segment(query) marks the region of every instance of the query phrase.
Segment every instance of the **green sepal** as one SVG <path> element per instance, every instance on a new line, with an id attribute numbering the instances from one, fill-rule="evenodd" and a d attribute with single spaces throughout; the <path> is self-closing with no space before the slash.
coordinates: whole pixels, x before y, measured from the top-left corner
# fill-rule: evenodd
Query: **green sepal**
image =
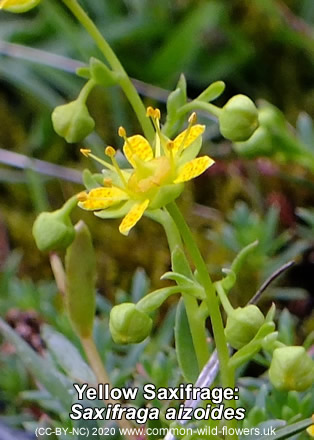
<path id="1" fill-rule="evenodd" d="M 100 174 L 93 174 L 89 169 L 85 169 L 82 174 L 83 183 L 86 189 L 89 190 L 102 186 L 103 180 L 103 175 L 99 173 Z"/>
<path id="2" fill-rule="evenodd" d="M 102 62 L 96 58 L 92 57 L 90 60 L 90 74 L 93 79 L 96 83 L 105 87 L 109 87 L 117 84 L 119 79 L 119 77 L 116 73 L 112 71 Z"/>
<path id="3" fill-rule="evenodd" d="M 153 210 L 158 209 L 159 209 L 170 203 L 176 199 L 180 196 L 184 188 L 184 184 L 182 183 L 178 183 L 180 184 L 175 184 L 165 185 L 160 187 L 157 193 L 153 198 L 152 201 L 149 206 L 149 209 Z"/>
<path id="4" fill-rule="evenodd" d="M 266 322 L 268 323 L 264 323 L 255 336 L 250 342 L 239 350 L 230 358 L 229 363 L 230 368 L 237 368 L 242 364 L 250 360 L 256 354 L 259 352 L 262 346 L 263 339 L 274 331 L 275 327 L 275 324 L 271 322 Z"/>
<path id="5" fill-rule="evenodd" d="M 222 81 L 216 81 L 208 86 L 196 99 L 197 101 L 210 102 L 216 99 L 217 98 L 224 92 L 225 88 L 225 83 Z"/>
<path id="6" fill-rule="evenodd" d="M 78 335 L 82 338 L 89 338 L 92 334 L 96 303 L 96 291 L 95 287 L 96 273 L 96 259 L 90 232 L 84 222 L 80 221 L 75 227 L 76 233 L 74 241 L 67 249 L 65 260 L 66 284 L 66 305 L 69 316 L 73 326 Z"/>
<path id="7" fill-rule="evenodd" d="M 122 202 L 122 205 L 120 204 L 113 208 L 109 208 L 100 211 L 94 212 L 94 215 L 100 218 L 105 219 L 112 219 L 124 217 L 130 210 L 134 204 L 134 201 L 129 201 L 125 202 Z"/>

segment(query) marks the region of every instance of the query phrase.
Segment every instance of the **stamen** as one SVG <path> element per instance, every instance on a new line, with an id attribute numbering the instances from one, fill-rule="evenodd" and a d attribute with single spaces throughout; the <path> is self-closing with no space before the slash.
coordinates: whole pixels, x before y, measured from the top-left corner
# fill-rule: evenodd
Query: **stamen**
<path id="1" fill-rule="evenodd" d="M 189 124 L 186 130 L 186 132 L 181 143 L 181 144 L 178 149 L 177 154 L 179 155 L 183 149 L 186 141 L 187 141 L 189 135 L 192 127 L 196 122 L 197 120 L 197 116 L 195 112 L 193 112 L 188 119 Z"/>
<path id="2" fill-rule="evenodd" d="M 157 108 L 154 110 L 154 115 L 155 119 L 156 119 L 160 120 L 161 116 L 160 110 Z"/>
<path id="3" fill-rule="evenodd" d="M 123 138 L 126 138 L 126 131 L 124 127 L 120 126 L 118 130 L 118 135 Z"/>
<path id="4" fill-rule="evenodd" d="M 165 141 L 165 139 L 161 132 L 160 127 L 160 123 L 161 113 L 159 109 L 158 108 L 154 108 L 150 106 L 148 107 L 147 108 L 146 115 L 151 118 L 157 134 L 159 139 L 158 138 L 156 143 L 155 150 L 155 156 L 156 158 L 160 157 L 161 153 L 160 148 L 160 144 L 161 144 L 165 153 L 166 153 L 167 147 Z"/>
<path id="5" fill-rule="evenodd" d="M 147 106 L 146 115 L 147 117 L 151 117 L 153 119 L 160 120 L 161 116 L 160 110 L 157 108 L 154 109 L 153 107 L 149 106 L 148 108 Z"/>
<path id="6" fill-rule="evenodd" d="M 173 150 L 174 148 L 174 142 L 171 140 L 167 142 L 166 146 L 169 152 L 170 158 L 170 163 L 172 171 L 173 171 L 175 167 L 174 158 Z"/>
<path id="7" fill-rule="evenodd" d="M 190 116 L 188 120 L 189 123 L 193 125 L 197 122 L 197 116 L 195 112 L 193 112 Z"/>
<path id="8" fill-rule="evenodd" d="M 116 150 L 111 146 L 107 146 L 105 150 L 105 154 L 109 157 L 111 158 L 112 162 L 113 165 L 123 184 L 126 189 L 127 187 L 127 183 L 123 174 L 123 173 L 120 168 L 116 159 L 115 160 Z"/>
<path id="9" fill-rule="evenodd" d="M 109 146 L 107 146 L 105 150 L 105 154 L 109 157 L 112 158 L 116 155 L 116 151 L 113 147 Z"/>
<path id="10" fill-rule="evenodd" d="M 112 179 L 110 178 L 104 178 L 103 181 L 103 186 L 106 187 L 112 187 Z"/>
<path id="11" fill-rule="evenodd" d="M 155 111 L 154 111 L 153 107 L 149 106 L 148 108 L 147 106 L 146 112 L 146 116 L 149 117 L 154 118 Z"/>
<path id="12" fill-rule="evenodd" d="M 85 157 L 89 157 L 94 159 L 94 160 L 98 162 L 107 168 L 112 171 L 115 171 L 115 167 L 110 164 L 107 162 L 99 158 L 93 154 L 92 154 L 90 149 L 80 149 L 80 151 Z"/>
<path id="13" fill-rule="evenodd" d="M 81 202 L 83 202 L 87 200 L 88 198 L 88 194 L 84 191 L 78 194 L 77 195 L 77 199 Z"/>
<path id="14" fill-rule="evenodd" d="M 89 157 L 89 156 L 91 152 L 91 150 L 89 149 L 85 149 L 81 148 L 80 151 L 85 157 Z"/>
<path id="15" fill-rule="evenodd" d="M 129 147 L 133 155 L 137 155 L 136 154 L 132 145 L 129 141 L 127 137 L 126 130 L 125 131 L 124 127 L 120 126 L 118 130 L 118 135 L 123 138 L 125 142 Z"/>

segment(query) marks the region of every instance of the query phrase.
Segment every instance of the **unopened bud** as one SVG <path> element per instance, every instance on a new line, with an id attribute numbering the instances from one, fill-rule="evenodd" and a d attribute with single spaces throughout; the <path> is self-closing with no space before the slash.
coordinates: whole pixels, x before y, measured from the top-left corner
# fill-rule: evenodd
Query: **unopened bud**
<path id="1" fill-rule="evenodd" d="M 220 131 L 225 138 L 234 142 L 245 141 L 250 138 L 259 125 L 257 108 L 251 99 L 244 95 L 236 95 L 229 100 L 221 110 L 219 117 Z"/>
<path id="2" fill-rule="evenodd" d="M 112 308 L 110 315 L 109 328 L 114 341 L 119 344 L 125 344 L 140 343 L 150 334 L 152 326 L 152 319 L 147 314 L 142 311 L 137 309 L 135 304 L 131 303 L 123 303 Z"/>
<path id="3" fill-rule="evenodd" d="M 86 104 L 78 99 L 72 102 L 59 106 L 55 108 L 52 114 L 52 120 L 54 129 L 60 136 L 65 138 L 68 143 L 74 143 L 82 140 L 94 130 L 95 123 L 88 111 Z"/>
<path id="4" fill-rule="evenodd" d="M 269 371 L 269 377 L 272 384 L 279 390 L 287 390 L 304 391 L 314 384 L 314 363 L 303 347 L 299 346 L 291 346 L 289 347 L 282 347 L 274 350 L 270 368 Z"/>
<path id="5" fill-rule="evenodd" d="M 264 317 L 262 313 L 257 306 L 253 305 L 248 305 L 247 307 L 234 309 L 228 316 L 225 330 L 225 334 L 227 341 L 230 345 L 236 349 L 239 349 L 246 345 L 253 339 L 260 328 L 264 322 Z"/>
<path id="6" fill-rule="evenodd" d="M 75 236 L 75 230 L 70 219 L 70 213 L 77 203 L 77 197 L 75 196 L 68 200 L 61 209 L 51 212 L 44 212 L 39 215 L 35 221 L 33 227 L 32 232 L 37 246 L 40 251 L 55 251 L 67 248 L 72 242 Z"/>

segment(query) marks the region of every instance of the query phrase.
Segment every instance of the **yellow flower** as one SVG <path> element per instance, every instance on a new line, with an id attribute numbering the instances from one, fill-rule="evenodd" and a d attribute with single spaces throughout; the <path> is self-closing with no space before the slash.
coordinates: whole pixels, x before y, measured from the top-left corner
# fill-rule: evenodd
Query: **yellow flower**
<path id="1" fill-rule="evenodd" d="M 22 13 L 27 11 L 33 8 L 39 4 L 41 0 L 0 0 L 0 9 L 3 9 L 11 12 L 18 13 Z"/>
<path id="2" fill-rule="evenodd" d="M 314 424 L 312 424 L 312 425 L 308 427 L 306 431 L 307 431 L 308 434 L 312 437 L 314 437 Z M 313 423 L 314 421 L 314 415 L 313 413 L 312 417 Z"/>
<path id="3" fill-rule="evenodd" d="M 146 210 L 153 210 L 161 208 L 175 199 L 180 195 L 183 189 L 183 183 L 198 176 L 215 162 L 208 156 L 196 157 L 201 147 L 201 136 L 205 129 L 203 125 L 195 124 L 197 116 L 193 113 L 189 119 L 188 128 L 178 135 L 174 140 L 170 140 L 161 133 L 159 121 L 160 117 L 160 110 L 149 107 L 147 111 L 147 116 L 151 117 L 156 130 L 155 142 L 153 148 L 143 136 L 139 135 L 127 137 L 124 127 L 119 127 L 119 134 L 124 140 L 123 151 L 126 158 L 131 165 L 132 169 L 120 169 L 115 156 L 116 150 L 108 145 L 105 152 L 111 158 L 112 164 L 106 162 L 93 155 L 90 150 L 81 150 L 82 153 L 99 161 L 107 168 L 104 172 L 105 178 L 102 187 L 93 188 L 88 193 L 84 192 L 79 195 L 79 206 L 85 210 L 98 211 L 94 214 L 102 218 L 115 218 L 124 217 L 120 225 L 119 229 L 122 234 L 127 235 L 131 229 L 140 219 Z"/>

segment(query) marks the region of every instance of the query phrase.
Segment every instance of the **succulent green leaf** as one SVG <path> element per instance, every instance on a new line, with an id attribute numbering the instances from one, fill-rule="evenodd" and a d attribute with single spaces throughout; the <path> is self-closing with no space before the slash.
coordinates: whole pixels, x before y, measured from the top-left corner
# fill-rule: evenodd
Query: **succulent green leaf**
<path id="1" fill-rule="evenodd" d="M 225 88 L 225 83 L 222 81 L 216 81 L 208 86 L 196 99 L 196 100 L 206 102 L 210 102 L 214 100 L 220 96 L 223 92 Z"/>
<path id="2" fill-rule="evenodd" d="M 90 232 L 82 220 L 76 226 L 76 235 L 74 240 L 67 250 L 65 260 L 66 284 L 66 304 L 69 316 L 73 326 L 76 331 L 81 338 L 89 338 L 92 334 L 95 311 L 96 295 L 95 289 L 96 271 L 96 260 Z"/>
<path id="3" fill-rule="evenodd" d="M 186 313 L 184 303 L 182 297 L 177 308 L 176 316 L 175 331 L 175 337 L 176 351 L 179 364 L 183 375 L 185 379 L 188 383 L 195 383 L 199 372 L 197 358 L 195 352 L 192 338 Z"/>

